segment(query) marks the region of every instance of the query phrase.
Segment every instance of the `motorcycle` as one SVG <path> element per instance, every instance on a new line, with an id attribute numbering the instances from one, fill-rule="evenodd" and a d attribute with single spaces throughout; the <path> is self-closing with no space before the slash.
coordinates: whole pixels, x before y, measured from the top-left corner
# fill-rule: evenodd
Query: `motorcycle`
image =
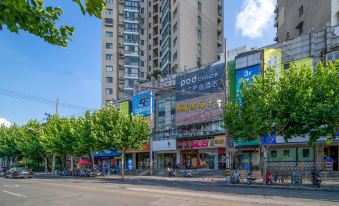
<path id="1" fill-rule="evenodd" d="M 253 174 L 252 171 L 249 171 L 247 175 L 247 184 L 249 185 L 253 184 L 253 183 L 255 180 L 255 178 L 253 178 Z"/>
<path id="2" fill-rule="evenodd" d="M 173 169 L 168 168 L 168 176 L 171 177 L 176 177 L 176 171 Z"/>
<path id="3" fill-rule="evenodd" d="M 318 171 L 315 169 L 314 169 L 311 174 L 312 174 L 312 182 L 313 186 L 318 186 L 316 187 L 320 188 L 321 182 L 322 181 L 320 175 L 320 171 Z"/>
<path id="4" fill-rule="evenodd" d="M 273 174 L 270 172 L 266 174 L 266 184 L 268 185 L 269 184 L 273 184 Z"/>
<path id="5" fill-rule="evenodd" d="M 192 171 L 190 170 L 185 170 L 184 173 L 183 177 L 184 176 L 185 177 L 192 177 Z"/>
<path id="6" fill-rule="evenodd" d="M 235 184 L 240 183 L 240 173 L 241 172 L 232 170 L 231 173 L 231 183 Z"/>

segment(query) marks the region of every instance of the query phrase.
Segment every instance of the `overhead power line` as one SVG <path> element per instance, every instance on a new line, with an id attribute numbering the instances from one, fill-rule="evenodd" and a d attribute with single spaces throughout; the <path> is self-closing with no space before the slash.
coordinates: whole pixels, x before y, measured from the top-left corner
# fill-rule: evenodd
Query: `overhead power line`
<path id="1" fill-rule="evenodd" d="M 4 88 L 0 88 L 0 95 L 1 95 L 17 99 L 28 101 L 34 103 L 49 105 L 53 106 L 56 105 L 56 101 L 45 98 L 35 96 L 16 91 L 10 90 Z M 96 109 L 72 104 L 59 102 L 59 106 L 65 108 L 77 110 L 96 110 Z"/>

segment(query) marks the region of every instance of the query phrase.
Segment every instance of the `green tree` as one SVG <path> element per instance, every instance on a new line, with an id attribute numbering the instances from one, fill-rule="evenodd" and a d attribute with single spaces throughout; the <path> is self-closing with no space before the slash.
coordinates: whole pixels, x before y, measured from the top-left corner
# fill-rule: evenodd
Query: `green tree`
<path id="1" fill-rule="evenodd" d="M 70 26 L 64 25 L 58 27 L 59 18 L 63 13 L 62 9 L 58 7 L 47 6 L 43 6 L 44 0 L 0 0 L 0 31 L 5 25 L 9 31 L 17 33 L 21 30 L 26 31 L 43 39 L 51 44 L 67 47 L 67 42 L 74 33 L 74 28 Z M 105 2 L 102 0 L 72 0 L 77 4 L 78 4 L 83 14 L 87 13 L 91 16 L 93 15 L 100 18 L 101 12 L 105 7 Z"/>
<path id="2" fill-rule="evenodd" d="M 314 71 L 310 68 L 306 67 L 297 67 L 293 66 L 288 70 L 284 71 L 283 75 L 280 77 L 279 82 L 276 108 L 277 110 L 277 121 L 281 128 L 280 133 L 287 140 L 294 136 L 308 136 L 310 144 L 315 142 L 322 137 L 328 137 L 329 140 L 336 138 L 336 131 L 339 127 L 339 62 L 334 63 L 329 63 L 327 67 L 325 67 L 320 63 Z"/>
<path id="3" fill-rule="evenodd" d="M 44 159 L 45 173 L 49 172 L 48 171 L 48 159 L 49 155 L 47 152 L 46 144 L 43 140 L 43 126 L 39 121 L 35 120 L 30 120 L 28 123 L 22 126 L 22 134 L 20 140 L 16 141 L 19 149 L 22 153 L 25 158 L 30 158 L 34 160 L 37 159 Z"/>
<path id="4" fill-rule="evenodd" d="M 4 156 L 12 158 L 15 164 L 18 164 L 18 161 L 21 155 L 21 151 L 18 148 L 17 144 L 17 140 L 20 135 L 20 127 L 19 127 L 15 124 L 8 128 L 2 125 L 1 127 L 0 125 L 0 154 Z"/>
<path id="5" fill-rule="evenodd" d="M 91 158 L 92 166 L 93 170 L 94 168 L 94 160 L 93 151 L 97 151 L 101 148 L 94 133 L 93 132 L 93 116 L 94 114 L 89 111 L 87 111 L 84 116 L 85 117 L 79 117 L 77 123 L 77 136 L 78 134 L 77 141 L 78 139 L 77 144 L 76 150 L 77 154 L 81 155 L 86 154 Z"/>
<path id="6" fill-rule="evenodd" d="M 97 111 L 94 116 L 94 133 L 99 142 L 103 144 L 105 149 L 109 148 L 113 148 L 121 151 L 122 155 L 122 163 L 121 167 L 122 171 L 122 177 L 124 180 L 124 157 L 127 150 L 133 150 L 142 149 L 144 145 L 148 140 L 149 136 L 149 129 L 147 121 L 145 118 L 138 116 L 132 117 L 123 113 L 119 111 L 112 105 L 107 106 L 102 108 Z"/>

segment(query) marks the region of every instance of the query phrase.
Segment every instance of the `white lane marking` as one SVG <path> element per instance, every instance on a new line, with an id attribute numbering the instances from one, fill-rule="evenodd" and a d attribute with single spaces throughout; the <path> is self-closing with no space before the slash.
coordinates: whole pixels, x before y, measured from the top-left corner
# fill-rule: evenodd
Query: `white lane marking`
<path id="1" fill-rule="evenodd" d="M 26 198 L 28 196 L 21 195 L 16 193 L 8 192 L 10 191 L 5 191 L 3 190 L 2 192 L 15 196 Z"/>
<path id="2" fill-rule="evenodd" d="M 14 188 L 19 187 L 19 185 L 5 185 L 2 187 Z"/>

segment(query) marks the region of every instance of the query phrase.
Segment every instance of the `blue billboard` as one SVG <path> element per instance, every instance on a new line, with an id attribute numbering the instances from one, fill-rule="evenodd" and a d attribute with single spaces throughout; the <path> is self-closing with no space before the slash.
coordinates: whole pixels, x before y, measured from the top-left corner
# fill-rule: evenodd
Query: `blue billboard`
<path id="1" fill-rule="evenodd" d="M 251 83 L 252 83 L 254 76 L 258 76 L 261 74 L 260 65 L 254 65 L 256 66 L 252 66 L 245 68 L 237 70 L 236 71 L 236 96 L 239 97 L 241 84 L 242 81 L 248 81 Z"/>
<path id="2" fill-rule="evenodd" d="M 150 116 L 150 98 L 152 93 L 151 92 L 148 92 L 140 94 L 132 97 L 132 114 L 135 115 Z M 154 99 L 153 97 L 152 106 L 152 110 L 154 113 L 155 103 Z"/>
<path id="3" fill-rule="evenodd" d="M 176 89 L 177 93 L 176 100 L 182 100 L 194 98 L 201 95 L 206 95 L 206 93 L 221 93 L 225 91 L 222 85 L 225 81 L 225 62 L 216 62 L 216 63 L 208 65 L 202 68 L 197 71 L 178 76 L 176 78 Z"/>

